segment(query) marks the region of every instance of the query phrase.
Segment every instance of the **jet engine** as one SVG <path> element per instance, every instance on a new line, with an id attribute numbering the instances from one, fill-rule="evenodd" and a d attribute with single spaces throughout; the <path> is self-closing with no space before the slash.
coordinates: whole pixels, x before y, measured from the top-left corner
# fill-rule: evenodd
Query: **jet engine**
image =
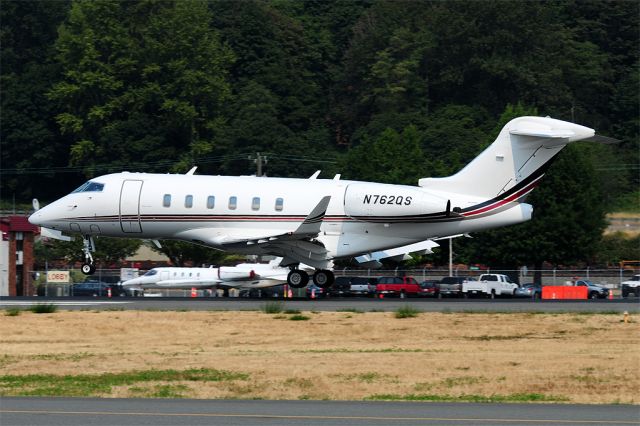
<path id="1" fill-rule="evenodd" d="M 234 267 L 219 267 L 218 270 L 218 278 L 223 281 L 229 281 L 248 280 L 253 279 L 256 275 L 253 270 L 243 270 L 239 271 Z"/>
<path id="2" fill-rule="evenodd" d="M 417 188 L 371 183 L 350 184 L 345 191 L 345 213 L 352 218 L 364 221 L 373 221 L 378 222 L 386 218 L 407 216 L 428 215 L 449 215 L 451 211 L 451 203 L 447 200 L 424 192 Z"/>

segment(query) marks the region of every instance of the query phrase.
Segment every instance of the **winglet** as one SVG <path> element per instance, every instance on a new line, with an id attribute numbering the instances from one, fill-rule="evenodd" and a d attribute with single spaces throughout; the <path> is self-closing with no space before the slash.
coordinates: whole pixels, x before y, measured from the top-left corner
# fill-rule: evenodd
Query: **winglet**
<path id="1" fill-rule="evenodd" d="M 293 233 L 294 235 L 301 234 L 309 234 L 316 235 L 320 232 L 320 228 L 330 201 L 331 196 L 324 196 L 320 201 L 314 208 L 311 212 L 304 220 L 300 226 Z"/>

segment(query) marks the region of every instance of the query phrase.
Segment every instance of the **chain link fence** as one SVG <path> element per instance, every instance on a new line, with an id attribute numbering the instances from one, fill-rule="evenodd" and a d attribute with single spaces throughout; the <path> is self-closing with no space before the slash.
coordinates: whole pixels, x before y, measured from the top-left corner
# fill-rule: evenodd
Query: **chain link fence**
<path id="1" fill-rule="evenodd" d="M 543 285 L 561 285 L 570 284 L 573 279 L 585 279 L 590 280 L 607 288 L 616 290 L 620 288 L 620 283 L 639 273 L 639 269 L 546 269 L 540 271 Z M 121 282 L 121 269 L 97 269 L 94 275 L 86 276 L 78 269 L 66 269 L 69 273 L 69 283 L 47 282 L 47 271 L 34 271 L 32 280 L 38 296 L 53 297 L 68 297 L 73 296 L 73 284 L 88 281 L 96 281 L 114 285 Z M 344 276 L 353 277 L 412 276 L 419 281 L 438 281 L 442 278 L 450 275 L 448 269 L 434 268 L 408 269 L 399 267 L 394 269 L 365 269 L 341 268 L 333 269 L 336 277 Z M 248 294 L 253 296 L 264 297 L 281 297 L 286 290 L 283 285 L 261 289 L 253 289 L 250 294 L 245 291 L 233 289 L 224 290 L 220 289 L 216 290 L 200 289 L 195 292 L 195 297 L 217 297 L 221 296 L 240 297 Z M 485 273 L 498 273 L 507 275 L 520 284 L 532 282 L 536 271 L 525 268 L 516 270 L 455 268 L 451 271 L 453 276 L 478 276 Z M 159 289 L 146 291 L 145 296 L 176 297 L 192 297 L 192 289 Z M 291 289 L 294 297 L 305 296 L 305 289 Z"/>

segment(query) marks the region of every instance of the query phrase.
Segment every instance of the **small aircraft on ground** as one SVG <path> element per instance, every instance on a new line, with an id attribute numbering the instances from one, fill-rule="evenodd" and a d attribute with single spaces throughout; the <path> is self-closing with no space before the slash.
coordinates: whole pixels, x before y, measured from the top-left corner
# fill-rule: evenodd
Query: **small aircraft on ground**
<path id="1" fill-rule="evenodd" d="M 122 286 L 129 289 L 143 291 L 149 289 L 188 289 L 195 288 L 199 289 L 222 288 L 260 288 L 269 287 L 285 283 L 289 272 L 288 268 L 279 267 L 281 259 L 277 258 L 268 263 L 243 263 L 235 266 L 207 267 L 158 267 L 151 269 L 141 276 L 123 282 Z"/>
<path id="2" fill-rule="evenodd" d="M 93 264 L 94 236 L 137 238 L 153 240 L 170 239 L 186 241 L 240 254 L 271 255 L 282 257 L 281 266 L 291 268 L 286 281 L 294 288 L 304 287 L 309 282 L 309 274 L 298 266 L 303 263 L 315 268 L 312 282 L 321 287 L 330 287 L 335 279 L 331 269 L 334 259 L 354 257 L 364 265 L 375 266 L 384 257 L 402 258 L 412 252 L 428 252 L 438 245 L 437 240 L 526 221 L 532 218 L 532 206 L 524 202 L 526 195 L 536 187 L 554 158 L 567 144 L 585 139 L 597 140 L 594 129 L 546 117 L 519 117 L 507 123 L 495 141 L 458 173 L 449 177 L 420 179 L 417 186 L 412 186 L 341 180 L 339 174 L 332 179 L 317 179 L 319 171 L 307 179 L 194 175 L 195 167 L 185 174 L 116 173 L 97 177 L 88 181 L 71 193 L 33 213 L 28 221 L 42 227 L 42 235 L 66 239 L 62 232 L 80 234 L 83 238 L 83 272 L 90 275 L 95 269 Z"/>

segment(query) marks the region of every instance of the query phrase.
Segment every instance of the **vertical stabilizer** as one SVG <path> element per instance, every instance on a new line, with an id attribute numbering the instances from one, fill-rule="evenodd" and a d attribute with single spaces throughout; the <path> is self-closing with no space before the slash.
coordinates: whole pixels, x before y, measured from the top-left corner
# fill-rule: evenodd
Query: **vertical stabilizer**
<path id="1" fill-rule="evenodd" d="M 455 175 L 443 178 L 424 178 L 419 180 L 419 186 L 429 189 L 471 195 L 479 197 L 493 198 L 518 186 L 528 185 L 538 180 L 544 173 L 553 157 L 569 143 L 589 138 L 595 135 L 595 130 L 580 125 L 546 117 L 534 117 L 526 116 L 514 119 L 507 123 L 495 141 L 465 167 Z"/>

